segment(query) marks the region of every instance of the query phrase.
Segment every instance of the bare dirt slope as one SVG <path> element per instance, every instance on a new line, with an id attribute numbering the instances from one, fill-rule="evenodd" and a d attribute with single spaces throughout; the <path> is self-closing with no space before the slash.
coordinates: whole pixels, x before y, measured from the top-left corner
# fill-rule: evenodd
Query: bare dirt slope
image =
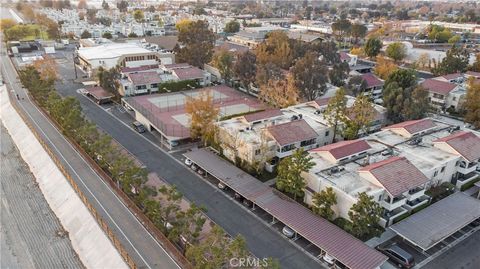
<path id="1" fill-rule="evenodd" d="M 6 129 L 0 124 L 1 155 L 0 160 L 1 168 L 0 206 L 0 268 L 84 268 L 72 247 L 68 235 L 64 231 L 59 221 L 50 208 L 36 184 L 35 179 L 26 163 L 24 162 Z"/>

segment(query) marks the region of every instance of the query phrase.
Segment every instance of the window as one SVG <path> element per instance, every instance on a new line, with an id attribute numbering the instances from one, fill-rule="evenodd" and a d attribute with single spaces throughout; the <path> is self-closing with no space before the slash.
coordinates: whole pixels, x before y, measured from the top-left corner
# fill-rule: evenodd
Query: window
<path id="1" fill-rule="evenodd" d="M 434 177 L 436 177 L 438 175 L 438 171 L 435 171 L 434 173 Z"/>
<path id="2" fill-rule="evenodd" d="M 328 137 L 329 135 L 329 131 L 328 129 L 325 133 L 325 137 Z"/>
<path id="3" fill-rule="evenodd" d="M 302 141 L 300 145 L 302 147 L 310 145 L 315 144 L 316 140 L 314 137 L 313 139 Z"/>
<path id="4" fill-rule="evenodd" d="M 446 166 L 442 167 L 440 172 L 444 173 L 442 172 L 444 172 L 446 167 L 444 167 Z"/>
<path id="5" fill-rule="evenodd" d="M 260 149 L 256 149 L 255 151 L 255 155 L 259 155 L 261 152 L 261 150 Z"/>

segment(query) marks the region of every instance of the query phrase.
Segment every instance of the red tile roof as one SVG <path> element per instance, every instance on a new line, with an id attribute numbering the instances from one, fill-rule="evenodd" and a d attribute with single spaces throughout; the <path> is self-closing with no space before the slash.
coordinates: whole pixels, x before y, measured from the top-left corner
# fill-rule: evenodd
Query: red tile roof
<path id="1" fill-rule="evenodd" d="M 386 190 L 390 194 L 395 197 L 411 189 L 419 186 L 425 183 L 429 180 L 426 176 L 404 157 L 396 156 L 364 167 L 358 170 L 361 172 L 369 172 Z"/>
<path id="2" fill-rule="evenodd" d="M 428 119 L 421 119 L 417 120 L 412 120 L 399 123 L 388 126 L 383 128 L 384 129 L 397 129 L 402 128 L 412 135 L 426 130 L 435 127 L 436 125 L 432 120 Z"/>
<path id="3" fill-rule="evenodd" d="M 371 148 L 367 142 L 363 140 L 352 140 L 350 141 L 343 141 L 332 144 L 326 145 L 312 150 L 313 152 L 328 151 L 334 158 L 338 160 L 343 158 L 349 156 L 365 151 Z"/>
<path id="4" fill-rule="evenodd" d="M 315 102 L 316 102 L 318 106 L 322 107 L 323 106 L 327 106 L 329 101 L 332 98 L 330 97 L 326 97 L 324 98 L 320 98 L 315 100 Z"/>
<path id="5" fill-rule="evenodd" d="M 270 109 L 268 110 L 267 110 L 255 113 L 245 115 L 244 117 L 247 122 L 253 122 L 261 120 L 266 119 L 273 117 L 279 116 L 283 114 L 280 109 Z"/>
<path id="6" fill-rule="evenodd" d="M 99 86 L 93 86 L 95 87 L 86 88 L 85 90 L 92 96 L 96 99 L 98 100 L 107 99 L 114 97 L 114 95 L 106 90 Z"/>
<path id="7" fill-rule="evenodd" d="M 465 73 L 470 76 L 477 77 L 475 78 L 480 78 L 480 72 L 468 71 Z"/>
<path id="8" fill-rule="evenodd" d="M 186 63 L 179 63 L 175 64 L 165 64 L 164 67 L 168 69 L 174 69 L 183 68 L 187 68 L 191 66 L 190 64 Z"/>
<path id="9" fill-rule="evenodd" d="M 145 66 L 133 67 L 122 67 L 121 69 L 121 73 L 127 73 L 143 71 L 154 69 L 157 69 L 158 67 L 158 65 L 143 65 Z"/>
<path id="10" fill-rule="evenodd" d="M 430 92 L 437 93 L 442 95 L 446 95 L 452 91 L 456 86 L 455 84 L 448 82 L 441 81 L 433 79 L 427 79 L 419 85 L 421 85 L 421 86 Z"/>
<path id="11" fill-rule="evenodd" d="M 279 144 L 282 146 L 287 145 L 306 140 L 316 138 L 318 135 L 313 129 L 305 120 L 301 119 L 302 120 L 296 120 L 289 122 L 268 127 L 268 130 L 277 142 Z"/>
<path id="12" fill-rule="evenodd" d="M 346 53 L 347 52 L 342 51 L 340 52 L 339 53 L 340 59 L 342 62 L 347 61 L 349 61 L 351 57 Z"/>
<path id="13" fill-rule="evenodd" d="M 456 79 L 463 76 L 462 75 L 461 73 L 454 73 L 452 74 L 443 75 L 442 77 L 448 80 L 451 80 Z"/>
<path id="14" fill-rule="evenodd" d="M 453 134 L 446 137 L 435 140 L 434 143 L 445 142 L 453 149 L 470 162 L 476 161 L 476 160 L 480 159 L 480 137 L 471 132 L 466 131 L 462 131 Z"/>
<path id="15" fill-rule="evenodd" d="M 367 86 L 367 88 L 371 88 L 381 86 L 385 85 L 384 84 L 384 82 L 375 76 L 375 75 L 371 73 L 368 73 L 361 75 L 362 79 L 366 82 Z"/>
<path id="16" fill-rule="evenodd" d="M 187 68 L 182 68 L 174 69 L 173 71 L 180 80 L 200 79 L 202 79 L 204 76 L 204 71 L 196 67 L 191 67 Z"/>
<path id="17" fill-rule="evenodd" d="M 161 83 L 162 81 L 159 75 L 154 71 L 149 71 L 149 72 L 129 73 L 128 76 L 134 85 L 144 85 L 156 83 Z"/>

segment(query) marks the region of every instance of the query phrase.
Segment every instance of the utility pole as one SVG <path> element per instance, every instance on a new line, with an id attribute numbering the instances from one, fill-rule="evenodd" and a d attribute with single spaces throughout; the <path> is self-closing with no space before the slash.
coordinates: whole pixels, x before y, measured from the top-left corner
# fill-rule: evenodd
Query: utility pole
<path id="1" fill-rule="evenodd" d="M 73 67 L 75 75 L 75 79 L 79 79 L 78 78 L 76 67 L 75 58 L 75 53 L 73 53 Z"/>

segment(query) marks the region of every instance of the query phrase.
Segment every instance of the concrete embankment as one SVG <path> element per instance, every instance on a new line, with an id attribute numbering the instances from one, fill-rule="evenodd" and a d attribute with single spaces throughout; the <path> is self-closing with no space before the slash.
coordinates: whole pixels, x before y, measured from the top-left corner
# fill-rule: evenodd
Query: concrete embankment
<path id="1" fill-rule="evenodd" d="M 116 249 L 96 221 L 80 198 L 29 128 L 22 119 L 10 102 L 6 88 L 3 85 L 0 89 L 0 118 L 12 138 L 18 149 L 22 158 L 28 165 L 30 170 L 34 176 L 43 195 L 48 204 L 59 220 L 65 231 L 67 231 L 73 248 L 85 267 L 90 268 L 128 268 L 128 267 Z"/>

